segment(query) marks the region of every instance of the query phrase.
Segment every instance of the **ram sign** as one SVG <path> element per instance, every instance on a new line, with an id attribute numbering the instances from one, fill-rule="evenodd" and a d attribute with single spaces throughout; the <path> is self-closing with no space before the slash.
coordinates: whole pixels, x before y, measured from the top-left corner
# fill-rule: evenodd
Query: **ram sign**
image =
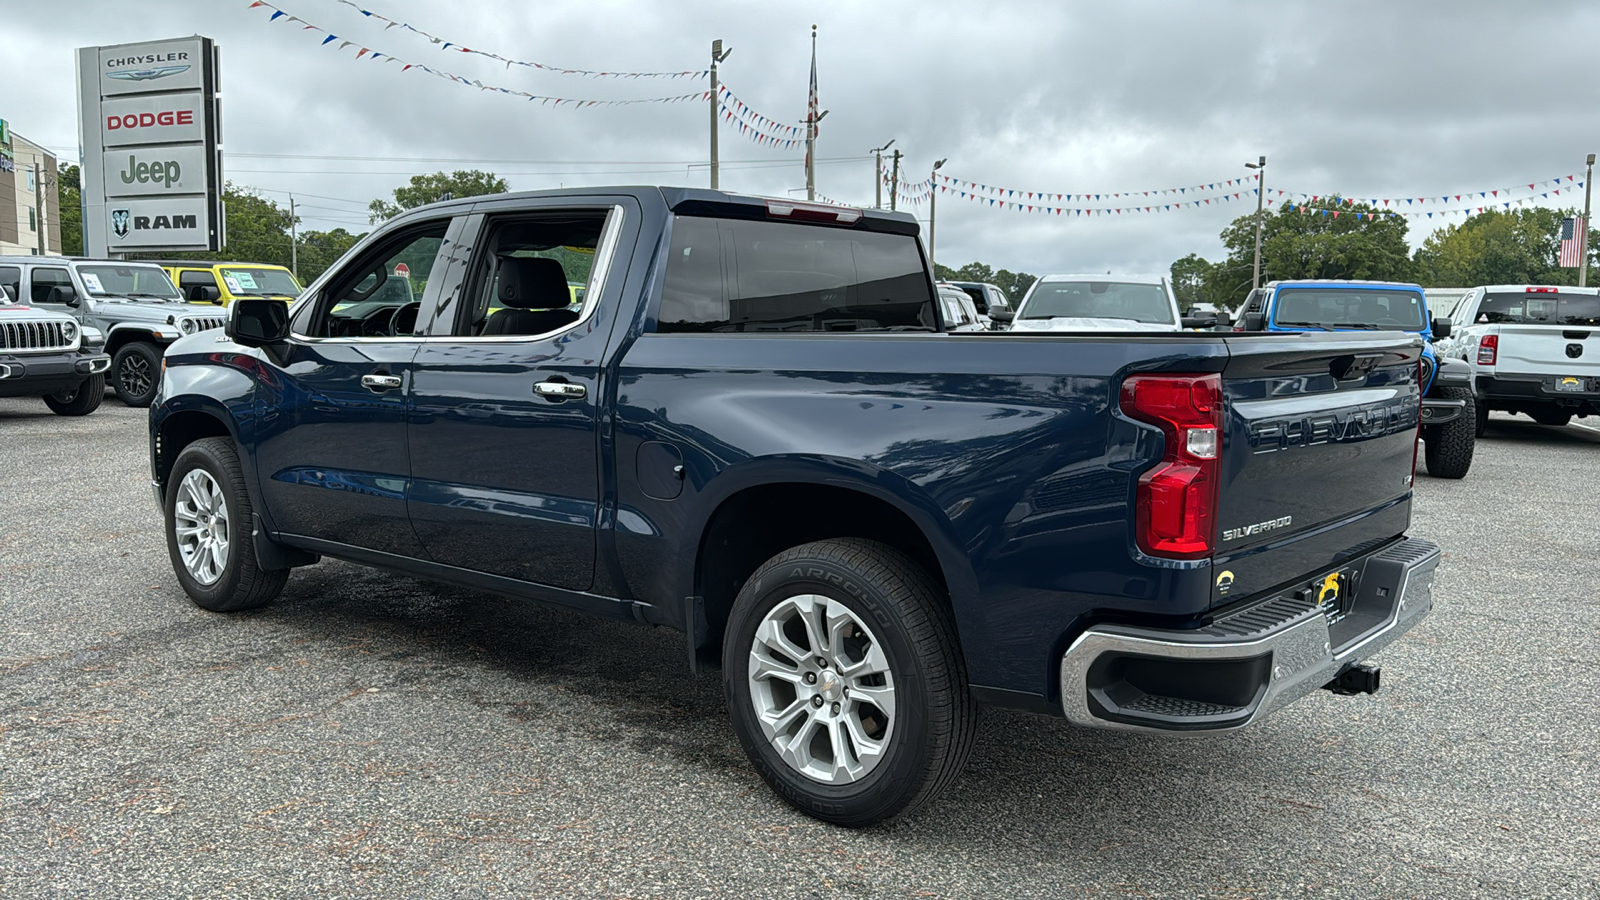
<path id="1" fill-rule="evenodd" d="M 194 37 L 78 50 L 85 254 L 106 257 L 129 251 L 219 250 L 222 245 L 220 123 L 218 117 L 217 49 L 209 38 Z"/>

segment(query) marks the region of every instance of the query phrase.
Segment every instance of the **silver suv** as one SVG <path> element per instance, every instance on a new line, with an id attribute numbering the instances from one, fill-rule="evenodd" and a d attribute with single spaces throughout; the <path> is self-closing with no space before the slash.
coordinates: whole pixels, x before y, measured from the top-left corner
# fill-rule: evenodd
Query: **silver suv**
<path id="1" fill-rule="evenodd" d="M 167 345 L 183 336 L 223 326 L 223 310 L 199 308 L 185 301 L 160 265 L 138 262 L 38 256 L 0 256 L 0 280 L 20 301 L 36 308 L 71 316 L 81 327 L 97 329 L 106 335 L 106 352 L 111 355 L 110 382 L 119 399 L 130 406 L 147 407 L 157 392 L 161 373 L 161 359 Z"/>
<path id="2" fill-rule="evenodd" d="M 96 410 L 104 395 L 105 374 L 111 360 L 103 351 L 104 336 L 95 328 L 79 326 L 73 317 L 19 304 L 14 299 L 9 285 L 0 282 L 0 397 L 40 396 L 53 412 L 67 416 L 82 416 Z"/>

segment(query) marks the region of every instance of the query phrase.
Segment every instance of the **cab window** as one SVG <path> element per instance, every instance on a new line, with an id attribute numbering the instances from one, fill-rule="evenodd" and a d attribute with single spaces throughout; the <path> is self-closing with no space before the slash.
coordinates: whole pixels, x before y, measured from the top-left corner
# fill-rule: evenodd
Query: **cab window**
<path id="1" fill-rule="evenodd" d="M 365 255 L 331 281 L 327 294 L 295 322 L 297 332 L 312 337 L 387 337 L 408 336 L 416 333 L 421 298 L 438 259 L 449 221 L 441 220 L 408 231 Z"/>
<path id="2" fill-rule="evenodd" d="M 21 286 L 21 267 L 5 266 L 0 266 L 0 283 L 9 293 L 9 299 L 15 303 L 22 303 Z"/>
<path id="3" fill-rule="evenodd" d="M 592 291 L 596 257 L 611 209 L 569 210 L 491 220 L 486 227 L 488 238 L 476 264 L 469 289 L 452 332 L 461 337 L 536 336 L 564 330 L 581 320 L 589 306 L 598 299 Z"/>

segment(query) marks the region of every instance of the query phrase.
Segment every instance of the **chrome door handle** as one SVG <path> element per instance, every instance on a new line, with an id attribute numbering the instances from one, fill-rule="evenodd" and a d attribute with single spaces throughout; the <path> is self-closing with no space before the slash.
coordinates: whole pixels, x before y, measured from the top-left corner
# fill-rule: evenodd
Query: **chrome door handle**
<path id="1" fill-rule="evenodd" d="M 399 376 L 383 374 L 369 374 L 361 377 L 361 384 L 365 387 L 379 392 L 401 387 L 403 379 Z"/>
<path id="2" fill-rule="evenodd" d="M 552 399 L 580 399 L 586 396 L 587 390 L 583 385 L 561 382 L 539 382 L 534 385 L 534 392 L 544 397 Z"/>

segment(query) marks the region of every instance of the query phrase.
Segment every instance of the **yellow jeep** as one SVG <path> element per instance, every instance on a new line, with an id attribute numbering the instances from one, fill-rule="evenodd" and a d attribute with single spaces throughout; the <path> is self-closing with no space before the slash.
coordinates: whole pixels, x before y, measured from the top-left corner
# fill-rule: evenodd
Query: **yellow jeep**
<path id="1" fill-rule="evenodd" d="M 165 260 L 159 262 L 190 303 L 227 305 L 240 296 L 267 297 L 291 302 L 304 290 L 288 269 L 280 265 L 186 260 Z"/>

